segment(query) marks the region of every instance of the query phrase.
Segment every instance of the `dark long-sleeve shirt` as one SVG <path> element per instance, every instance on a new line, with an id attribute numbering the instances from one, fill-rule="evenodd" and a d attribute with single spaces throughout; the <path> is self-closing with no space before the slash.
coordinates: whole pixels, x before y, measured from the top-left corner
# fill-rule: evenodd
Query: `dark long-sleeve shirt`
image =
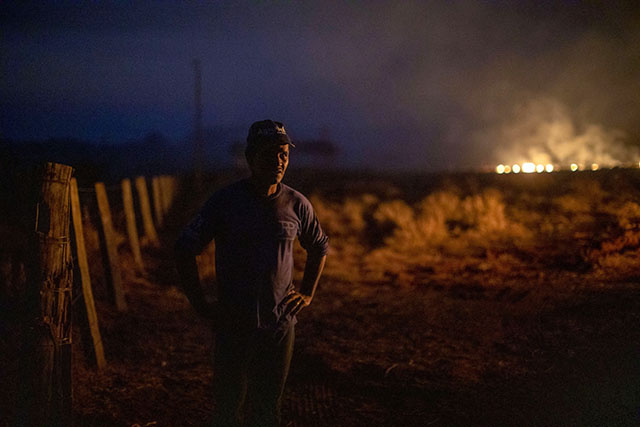
<path id="1" fill-rule="evenodd" d="M 215 257 L 219 302 L 249 323 L 260 328 L 278 326 L 284 327 L 296 318 L 281 318 L 282 309 L 279 305 L 284 296 L 293 288 L 292 278 L 293 270 L 293 243 L 296 237 L 309 255 L 321 257 L 326 254 L 328 247 L 328 238 L 321 227 L 310 202 L 300 193 L 285 184 L 280 183 L 275 194 L 267 197 L 257 194 L 246 179 L 222 189 L 213 194 L 201 210 L 183 231 L 176 244 L 176 252 L 188 255 L 198 255 L 213 238 L 216 244 L 216 253 Z"/>

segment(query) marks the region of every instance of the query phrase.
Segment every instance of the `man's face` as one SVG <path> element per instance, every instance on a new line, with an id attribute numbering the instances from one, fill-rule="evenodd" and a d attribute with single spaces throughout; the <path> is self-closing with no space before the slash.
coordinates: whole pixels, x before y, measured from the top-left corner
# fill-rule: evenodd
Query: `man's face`
<path id="1" fill-rule="evenodd" d="M 253 158 L 249 163 L 250 168 L 254 177 L 265 183 L 272 184 L 279 184 L 283 178 L 289 162 L 289 145 L 285 144 L 279 145 L 275 144 L 271 145 L 266 144 L 258 148 Z"/>

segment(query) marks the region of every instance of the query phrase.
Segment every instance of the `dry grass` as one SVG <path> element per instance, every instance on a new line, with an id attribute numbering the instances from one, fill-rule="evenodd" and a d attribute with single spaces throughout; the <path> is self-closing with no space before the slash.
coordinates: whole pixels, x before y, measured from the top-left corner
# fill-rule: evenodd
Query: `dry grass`
<path id="1" fill-rule="evenodd" d="M 470 271 L 483 271 L 502 276 L 525 270 L 555 269 L 612 280 L 624 280 L 636 275 L 640 264 L 640 205 L 636 202 L 640 195 L 634 191 L 616 192 L 614 188 L 606 188 L 594 177 L 582 177 L 566 182 L 559 181 L 553 191 L 530 188 L 526 192 L 520 189 L 471 186 L 465 192 L 449 183 L 412 202 L 411 197 L 382 197 L 366 194 L 345 197 L 341 200 L 315 194 L 311 198 L 322 224 L 331 238 L 332 260 L 328 268 L 331 273 L 345 280 L 391 280 L 397 283 L 413 282 L 416 277 L 431 273 L 437 275 L 454 275 Z"/>

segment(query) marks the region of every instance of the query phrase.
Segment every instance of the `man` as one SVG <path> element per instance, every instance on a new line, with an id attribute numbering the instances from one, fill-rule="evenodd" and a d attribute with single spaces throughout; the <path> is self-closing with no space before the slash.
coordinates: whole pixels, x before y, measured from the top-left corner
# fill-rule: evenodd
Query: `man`
<path id="1" fill-rule="evenodd" d="M 251 171 L 250 177 L 215 192 L 185 229 L 176 243 L 177 264 L 185 292 L 194 308 L 202 315 L 214 319 L 216 334 L 214 357 L 214 383 L 216 402 L 214 426 L 236 426 L 242 424 L 244 401 L 248 401 L 250 412 L 247 424 L 257 426 L 277 426 L 279 422 L 281 401 L 292 355 L 296 314 L 311 303 L 325 262 L 328 242 L 309 201 L 301 194 L 281 182 L 288 166 L 290 147 L 294 147 L 282 123 L 269 120 L 252 123 L 249 130 L 245 155 Z M 218 301 L 207 301 L 200 286 L 195 258 L 213 238 L 216 245 L 216 265 Z M 292 248 L 296 236 L 308 254 L 302 282 L 298 292 L 292 283 L 293 263 Z"/>

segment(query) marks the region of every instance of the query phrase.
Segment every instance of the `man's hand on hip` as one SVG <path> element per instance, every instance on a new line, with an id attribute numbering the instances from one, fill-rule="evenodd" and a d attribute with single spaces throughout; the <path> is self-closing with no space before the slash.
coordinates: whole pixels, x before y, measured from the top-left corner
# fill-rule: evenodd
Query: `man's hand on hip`
<path id="1" fill-rule="evenodd" d="M 302 294 L 294 290 L 292 290 L 284 297 L 280 304 L 280 305 L 284 306 L 283 316 L 289 315 L 293 317 L 303 308 L 311 304 L 312 297 L 307 295 Z"/>

